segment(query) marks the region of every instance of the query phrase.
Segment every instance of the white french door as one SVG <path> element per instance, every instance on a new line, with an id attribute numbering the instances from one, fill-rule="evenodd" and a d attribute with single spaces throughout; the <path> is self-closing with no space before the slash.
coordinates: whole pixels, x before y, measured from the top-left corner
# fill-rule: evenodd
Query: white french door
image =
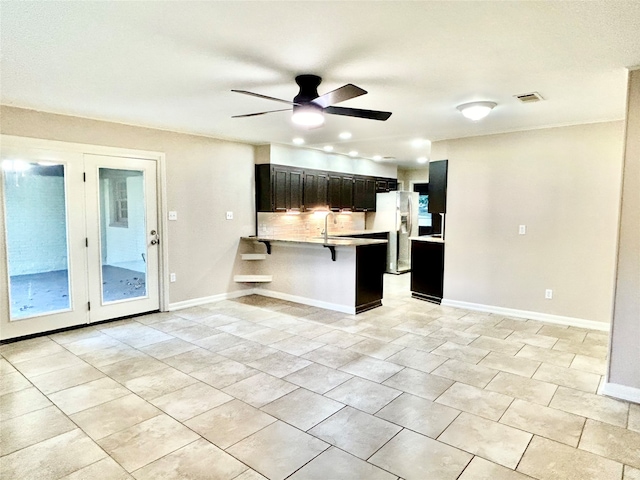
<path id="1" fill-rule="evenodd" d="M 0 195 L 2 210 L 0 221 L 0 339 L 7 339 L 115 318 L 159 309 L 159 247 L 156 172 L 156 160 L 85 154 L 77 152 L 3 145 L 0 151 L 1 170 Z"/>
<path id="2" fill-rule="evenodd" d="M 157 217 L 156 162 L 151 160 L 124 158 L 96 155 L 84 155 L 85 174 L 86 207 L 89 301 L 89 321 L 92 322 L 155 310 L 159 309 L 158 266 L 159 238 Z"/>
<path id="3" fill-rule="evenodd" d="M 0 330 L 2 340 L 86 323 L 88 298 L 86 276 L 87 267 L 84 237 L 85 230 L 83 174 L 83 154 L 38 149 L 12 148 L 3 145 L 1 150 L 3 226 L 0 236 L 3 274 L 0 278 L 2 293 Z"/>

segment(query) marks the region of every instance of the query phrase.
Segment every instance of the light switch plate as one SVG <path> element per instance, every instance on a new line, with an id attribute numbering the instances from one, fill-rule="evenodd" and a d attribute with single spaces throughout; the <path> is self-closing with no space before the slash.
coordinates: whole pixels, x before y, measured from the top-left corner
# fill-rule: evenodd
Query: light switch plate
<path id="1" fill-rule="evenodd" d="M 226 214 L 226 219 L 228 220 L 232 220 L 233 218 L 233 212 L 231 211 L 227 211 Z"/>
<path id="2" fill-rule="evenodd" d="M 170 282 L 176 282 L 176 274 L 174 273 L 170 273 Z"/>
<path id="3" fill-rule="evenodd" d="M 177 219 L 177 211 L 169 211 L 168 214 L 168 219 L 171 221 L 176 221 Z"/>
<path id="4" fill-rule="evenodd" d="M 519 225 L 519 234 L 521 235 L 525 235 L 526 233 L 526 225 Z"/>

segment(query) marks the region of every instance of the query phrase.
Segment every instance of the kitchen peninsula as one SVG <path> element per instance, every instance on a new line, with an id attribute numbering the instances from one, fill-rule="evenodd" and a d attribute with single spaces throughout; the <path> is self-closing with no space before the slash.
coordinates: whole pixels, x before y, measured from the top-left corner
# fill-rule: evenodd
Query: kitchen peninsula
<path id="1" fill-rule="evenodd" d="M 339 237 L 330 237 L 325 241 L 323 237 L 283 236 L 251 236 L 242 238 L 240 249 L 243 261 L 239 267 L 243 274 L 234 276 L 236 281 L 254 283 L 258 294 L 351 314 L 356 314 L 382 305 L 383 287 L 383 276 L 385 269 L 387 240 L 363 238 Z"/>

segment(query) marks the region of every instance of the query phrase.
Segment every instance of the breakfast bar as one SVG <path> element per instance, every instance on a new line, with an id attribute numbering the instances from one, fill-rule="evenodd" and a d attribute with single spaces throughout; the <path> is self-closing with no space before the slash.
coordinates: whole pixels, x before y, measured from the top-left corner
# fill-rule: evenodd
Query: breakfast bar
<path id="1" fill-rule="evenodd" d="M 351 314 L 356 314 L 382 305 L 383 287 L 383 275 L 385 270 L 387 241 L 379 239 L 336 237 L 323 238 L 318 237 L 242 236 L 241 247 L 244 258 L 255 260 L 241 263 L 237 270 L 243 274 L 235 277 L 252 284 L 258 294 Z"/>

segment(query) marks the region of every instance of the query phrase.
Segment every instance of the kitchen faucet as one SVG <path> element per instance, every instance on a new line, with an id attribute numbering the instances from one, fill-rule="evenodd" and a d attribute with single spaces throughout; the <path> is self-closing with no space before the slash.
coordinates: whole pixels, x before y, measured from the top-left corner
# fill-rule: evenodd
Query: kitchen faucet
<path id="1" fill-rule="evenodd" d="M 324 243 L 326 244 L 328 241 L 328 218 L 330 214 L 333 218 L 333 221 L 334 225 L 337 224 L 337 220 L 335 216 L 335 212 L 329 211 L 325 217 L 324 222 L 324 229 L 322 233 L 324 236 Z"/>

